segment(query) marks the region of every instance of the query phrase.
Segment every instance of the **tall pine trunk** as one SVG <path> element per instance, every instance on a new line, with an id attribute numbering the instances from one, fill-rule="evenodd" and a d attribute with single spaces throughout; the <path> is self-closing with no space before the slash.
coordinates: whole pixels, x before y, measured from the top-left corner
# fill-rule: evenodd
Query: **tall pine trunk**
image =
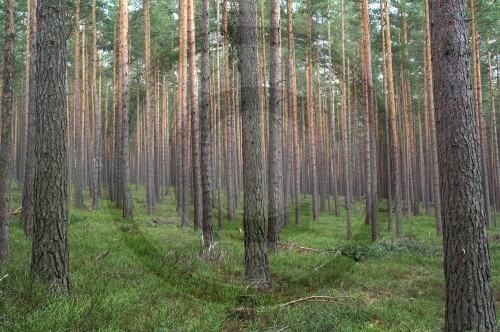
<path id="1" fill-rule="evenodd" d="M 202 207 L 202 189 L 200 165 L 200 138 L 199 125 L 198 102 L 198 79 L 196 59 L 195 30 L 195 4 L 194 0 L 188 0 L 188 39 L 190 78 L 190 102 L 191 114 L 192 166 L 193 175 L 192 186 L 192 191 L 194 210 L 194 229 L 198 230 L 202 228 L 202 216 L 203 212 Z"/>
<path id="2" fill-rule="evenodd" d="M 213 235 L 212 212 L 213 207 L 212 196 L 213 185 L 212 184 L 212 129 L 210 83 L 210 35 L 209 0 L 203 0 L 202 5 L 202 60 L 201 65 L 202 87 L 202 108 L 200 113 L 201 145 L 201 183 L 203 191 L 203 205 L 202 226 L 203 236 L 202 251 L 204 255 L 209 254 L 213 241 Z"/>
<path id="3" fill-rule="evenodd" d="M 6 9 L 4 54 L 2 110 L 2 119 L 0 154 L 0 262 L 6 261 L 9 257 L 10 202 L 10 194 L 12 146 L 12 122 L 14 101 L 13 88 L 14 54 L 14 43 L 15 39 L 14 20 L 14 0 L 9 0 L 5 3 Z"/>
<path id="4" fill-rule="evenodd" d="M 262 159 L 261 130 L 261 125 L 259 117 L 260 99 L 259 90 L 257 46 L 258 42 L 257 29 L 255 22 L 257 6 L 256 0 L 241 0 L 239 8 L 240 30 L 241 101 L 241 113 L 244 126 L 242 127 L 244 196 L 244 215 L 243 219 L 244 229 L 245 265 L 245 274 L 252 286 L 258 288 L 271 288 L 271 280 L 265 233 L 265 220 Z"/>
<path id="5" fill-rule="evenodd" d="M 280 4 L 279 0 L 272 0 L 270 5 L 271 29 L 270 52 L 270 92 L 269 113 L 270 119 L 269 160 L 269 179 L 268 220 L 268 248 L 272 251 L 278 251 L 279 247 L 279 238 L 280 230 L 283 220 L 283 193 L 282 136 L 283 125 L 282 116 L 282 101 L 281 64 L 281 47 L 280 24 Z"/>
<path id="6" fill-rule="evenodd" d="M 455 2 L 453 6 L 449 6 L 441 0 L 431 2 L 430 7 L 432 50 L 432 62 L 437 131 L 439 171 L 442 180 L 441 185 L 442 211 L 444 231 L 444 262 L 446 294 L 445 331 L 496 331 L 495 300 L 492 289 L 489 250 L 486 228 L 485 202 L 483 196 L 480 161 L 479 140 L 476 130 L 477 123 L 474 113 L 470 59 L 470 48 L 467 24 L 466 5 L 464 0 Z"/>
<path id="7" fill-rule="evenodd" d="M 67 126 L 66 99 L 66 33 L 64 0 L 43 0 L 38 3 L 37 8 L 38 25 L 37 30 L 37 74 L 35 78 L 37 85 L 35 102 L 36 106 L 36 136 L 35 153 L 37 162 L 35 180 L 35 198 L 31 272 L 49 285 L 53 290 L 60 289 L 68 292 L 70 287 L 69 273 L 68 220 L 66 130 Z"/>

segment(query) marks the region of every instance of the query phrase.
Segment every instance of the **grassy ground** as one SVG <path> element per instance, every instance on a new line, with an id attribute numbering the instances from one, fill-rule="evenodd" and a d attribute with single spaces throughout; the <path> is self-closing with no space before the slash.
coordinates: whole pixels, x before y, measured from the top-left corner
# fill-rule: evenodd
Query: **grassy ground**
<path id="1" fill-rule="evenodd" d="M 144 192 L 134 192 L 134 220 L 122 221 L 120 212 L 107 200 L 101 200 L 101 209 L 97 211 L 71 209 L 69 217 L 71 293 L 51 295 L 46 288 L 31 279 L 29 272 L 31 250 L 30 241 L 24 238 L 18 217 L 11 219 L 11 260 L 0 268 L 0 277 L 9 274 L 0 283 L 0 331 L 400 331 L 442 331 L 444 311 L 444 280 L 442 268 L 442 252 L 440 240 L 436 237 L 433 218 L 424 216 L 414 217 L 404 223 L 405 239 L 397 240 L 388 231 L 382 202 L 380 215 L 381 241 L 371 244 L 370 229 L 364 223 L 362 201 L 353 206 L 353 240 L 346 240 L 345 217 L 336 218 L 331 212 L 323 213 L 319 221 L 313 222 L 310 213 L 310 200 L 304 199 L 302 203 L 302 225 L 284 227 L 281 238 L 282 250 L 277 254 L 269 254 L 274 288 L 265 292 L 254 291 L 244 280 L 243 257 L 242 211 L 238 210 L 238 221 L 227 222 L 224 230 L 216 232 L 216 253 L 211 261 L 200 260 L 201 233 L 179 227 L 173 196 L 169 196 L 154 215 L 146 216 L 144 205 Z M 497 308 L 500 298 L 500 230 L 493 227 L 490 231 L 494 290 L 497 297 Z M 288 302 L 310 296 L 328 296 L 329 302 L 300 302 L 293 305 L 284 305 Z M 13 208 L 18 207 L 19 192 L 13 192 Z M 102 259 L 94 259 L 107 250 L 109 255 Z"/>

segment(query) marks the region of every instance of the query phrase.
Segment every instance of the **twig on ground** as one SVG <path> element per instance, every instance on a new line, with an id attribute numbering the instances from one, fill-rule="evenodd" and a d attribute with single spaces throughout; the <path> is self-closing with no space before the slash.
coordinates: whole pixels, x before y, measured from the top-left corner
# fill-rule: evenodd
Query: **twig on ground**
<path id="1" fill-rule="evenodd" d="M 10 212 L 10 216 L 16 216 L 20 214 L 22 210 L 22 207 L 19 207 L 15 210 Z"/>
<path id="2" fill-rule="evenodd" d="M 309 296 L 302 298 L 298 299 L 282 304 L 281 307 L 284 307 L 294 305 L 301 302 L 321 302 L 332 303 L 340 305 L 345 305 L 349 306 L 354 304 L 351 303 L 343 303 L 338 301 L 341 300 L 348 300 L 352 302 L 360 301 L 359 300 L 359 299 L 343 296 L 338 297 L 326 296 Z"/>
<path id="3" fill-rule="evenodd" d="M 4 275 L 1 279 L 0 277 L 0 282 L 7 278 L 9 275 L 10 274 L 8 274 Z"/>
<path id="4" fill-rule="evenodd" d="M 103 252 L 94 258 L 94 261 L 97 261 L 103 259 L 107 256 L 108 256 L 109 252 L 109 250 L 107 250 Z"/>

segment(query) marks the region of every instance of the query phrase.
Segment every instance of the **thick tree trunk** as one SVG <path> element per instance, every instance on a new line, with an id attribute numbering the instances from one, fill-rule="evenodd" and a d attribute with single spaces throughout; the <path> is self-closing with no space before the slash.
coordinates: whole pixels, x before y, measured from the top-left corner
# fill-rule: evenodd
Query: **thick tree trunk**
<path id="1" fill-rule="evenodd" d="M 49 284 L 53 290 L 60 289 L 68 291 L 70 287 L 69 276 L 68 217 L 67 194 L 67 175 L 66 130 L 67 126 L 66 99 L 66 33 L 64 0 L 45 0 L 38 2 L 37 9 L 38 26 L 37 31 L 37 62 L 38 66 L 36 78 L 37 85 L 36 100 L 36 127 L 37 135 L 35 151 L 37 163 L 35 179 L 35 218 L 33 228 L 33 238 L 31 272 Z"/>
<path id="2" fill-rule="evenodd" d="M 495 303 L 492 290 L 490 263 L 480 165 L 478 139 L 475 129 L 476 123 L 473 108 L 470 51 L 465 0 L 454 2 L 452 7 L 441 0 L 430 3 L 432 50 L 432 64 L 434 83 L 434 96 L 436 111 L 439 168 L 441 179 L 441 191 L 444 238 L 446 297 L 445 331 L 496 331 Z"/>
<path id="3" fill-rule="evenodd" d="M 245 274 L 254 287 L 261 288 L 270 288 L 271 280 L 265 233 L 265 220 L 262 159 L 261 130 L 259 115 L 260 99 L 258 81 L 258 62 L 257 53 L 258 43 L 257 28 L 255 23 L 256 11 L 256 0 L 241 0 L 239 8 L 240 32 L 241 98 L 241 112 L 244 125 L 242 129 L 243 156 L 244 200 L 244 220 Z"/>
<path id="4" fill-rule="evenodd" d="M 6 261 L 9 257 L 10 203 L 10 194 L 12 146 L 12 121 L 14 101 L 13 90 L 14 52 L 15 31 L 14 28 L 14 0 L 9 0 L 5 3 L 6 7 L 5 34 L 3 73 L 2 120 L 0 151 L 0 262 Z"/>
<path id="5" fill-rule="evenodd" d="M 270 52 L 271 57 L 270 62 L 270 91 L 269 114 L 270 118 L 269 162 L 269 179 L 268 220 L 268 248 L 272 251 L 278 251 L 279 247 L 279 238 L 280 230 L 283 220 L 283 193 L 282 136 L 283 125 L 282 116 L 282 102 L 281 61 L 280 13 L 280 4 L 279 0 L 272 0 L 270 5 L 271 29 Z"/>

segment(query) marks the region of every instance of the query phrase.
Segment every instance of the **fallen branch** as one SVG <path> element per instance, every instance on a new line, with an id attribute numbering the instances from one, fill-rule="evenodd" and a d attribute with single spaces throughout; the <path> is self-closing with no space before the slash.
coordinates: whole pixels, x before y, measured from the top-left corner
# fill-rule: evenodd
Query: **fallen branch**
<path id="1" fill-rule="evenodd" d="M 338 301 L 341 300 L 350 300 L 351 302 L 355 302 L 359 301 L 358 299 L 349 297 L 342 296 L 342 297 L 320 296 L 310 296 L 298 299 L 282 304 L 281 307 L 284 307 L 294 305 L 301 302 L 321 302 L 332 303 L 342 305 L 353 305 L 353 303 L 342 303 Z"/>
<path id="2" fill-rule="evenodd" d="M 0 277 L 0 282 L 7 278 L 9 275 L 10 274 L 8 274 L 4 275 L 1 279 Z"/>
<path id="3" fill-rule="evenodd" d="M 107 250 L 103 252 L 94 258 L 94 261 L 97 261 L 103 259 L 107 256 L 108 256 L 109 252 L 109 250 Z"/>
<path id="4" fill-rule="evenodd" d="M 22 207 L 20 207 L 15 210 L 10 212 L 10 216 L 13 217 L 11 216 L 16 216 L 20 214 L 22 210 Z"/>

